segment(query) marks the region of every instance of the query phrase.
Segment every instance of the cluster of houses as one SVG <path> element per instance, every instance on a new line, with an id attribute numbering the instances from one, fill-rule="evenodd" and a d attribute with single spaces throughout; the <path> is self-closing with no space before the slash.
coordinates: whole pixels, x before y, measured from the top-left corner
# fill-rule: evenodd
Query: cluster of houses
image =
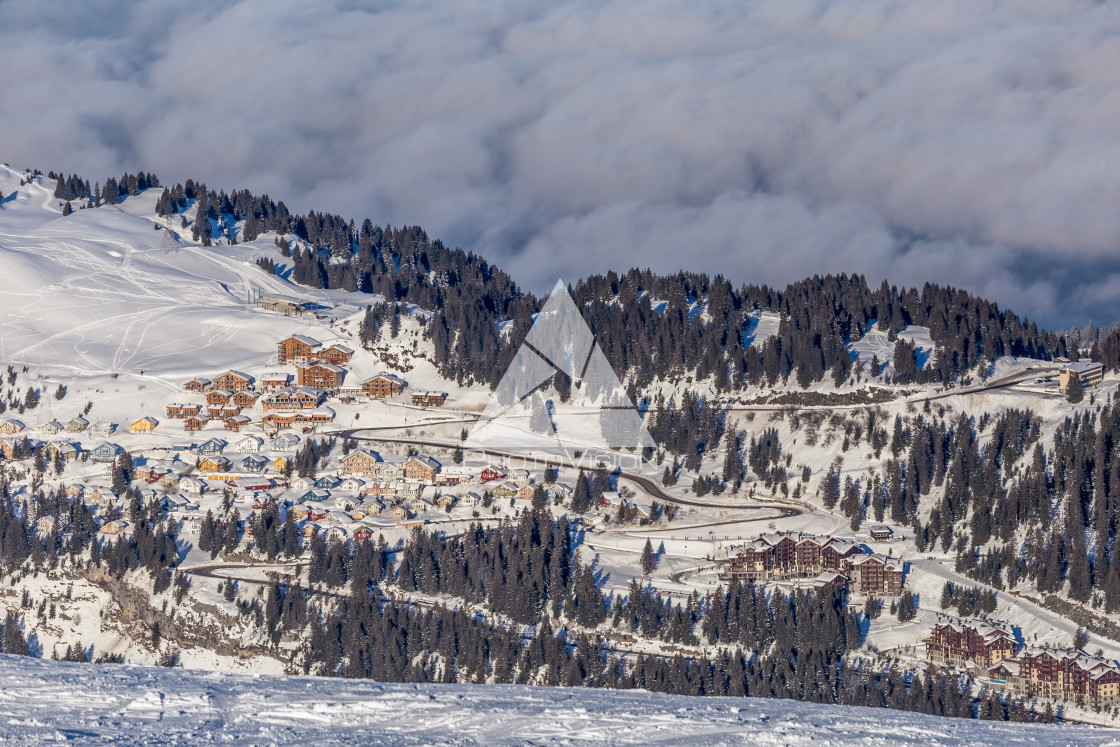
<path id="1" fill-rule="evenodd" d="M 47 441 L 35 441 L 29 438 L 30 429 L 19 419 L 8 419 L 0 423 L 0 435 L 16 438 L 0 438 L 0 457 L 5 461 L 16 460 L 19 445 L 25 438 L 32 449 L 42 446 L 46 456 L 52 460 L 57 458 L 66 463 L 81 458 L 99 462 L 112 462 L 121 451 L 120 447 L 110 444 L 104 444 L 92 449 L 84 449 L 81 443 L 71 439 L 79 434 L 97 437 L 109 437 L 117 430 L 116 423 L 102 422 L 91 424 L 80 416 L 63 423 L 55 419 L 37 429 L 48 436 L 64 436 L 60 439 Z M 140 432 L 136 429 L 154 427 L 154 420 L 145 418 L 130 425 L 130 431 Z"/>
<path id="2" fill-rule="evenodd" d="M 1008 625 L 997 620 L 967 621 L 943 615 L 936 623 L 930 636 L 926 641 L 927 657 L 932 662 L 983 670 L 992 685 L 1029 697 L 1042 697 L 1067 701 L 1080 701 L 1095 708 L 1109 707 L 1120 703 L 1120 669 L 1115 662 L 1070 648 L 1020 646 Z"/>
<path id="3" fill-rule="evenodd" d="M 196 378 L 184 383 L 184 391 L 205 396 L 205 402 L 177 402 L 166 405 L 168 419 L 181 420 L 186 431 L 199 431 L 212 422 L 220 422 L 227 431 L 238 432 L 253 421 L 247 411 L 259 404 L 261 413 L 259 424 L 267 433 L 293 428 L 307 432 L 319 425 L 333 421 L 336 413 L 324 404 L 332 396 L 345 403 L 358 399 L 383 400 L 402 394 L 408 382 L 393 374 L 382 371 L 357 385 L 347 385 L 348 366 L 354 354 L 352 349 L 340 343 L 326 345 L 308 336 L 295 334 L 277 342 L 277 364 L 294 366 L 295 374 L 279 371 L 263 373 L 258 381 L 251 375 L 235 370 L 226 371 L 213 379 Z M 446 392 L 423 391 L 412 394 L 413 404 L 424 407 L 441 406 L 446 400 Z"/>
<path id="4" fill-rule="evenodd" d="M 309 387 L 348 400 L 356 398 L 367 398 L 373 400 L 382 400 L 401 395 L 407 386 L 407 381 L 384 371 L 357 384 L 346 385 L 347 366 L 353 354 L 351 348 L 338 344 L 327 346 L 315 339 L 304 335 L 292 335 L 277 342 L 277 363 L 294 365 L 296 369 L 296 386 Z M 442 405 L 446 399 L 446 392 L 423 391 L 412 394 L 413 404 L 426 407 Z"/>
<path id="5" fill-rule="evenodd" d="M 183 421 L 184 431 L 200 431 L 211 422 L 220 422 L 227 431 L 238 432 L 253 421 L 246 411 L 260 403 L 265 414 L 260 423 L 263 428 L 273 431 L 296 427 L 309 430 L 316 425 L 333 421 L 334 413 L 328 408 L 319 408 L 326 396 L 324 392 L 310 387 L 301 387 L 300 397 L 292 401 L 285 400 L 283 394 L 277 404 L 268 400 L 279 392 L 290 392 L 290 374 L 265 374 L 259 382 L 251 375 L 235 370 L 228 370 L 211 380 L 200 376 L 184 383 L 184 390 L 204 397 L 205 402 L 175 402 L 167 405 L 166 414 L 169 419 Z M 270 418 L 270 410 L 289 409 L 294 406 L 293 402 L 299 402 L 295 412 L 272 413 Z"/>
<path id="6" fill-rule="evenodd" d="M 382 458 L 377 452 L 370 450 L 357 450 L 341 459 L 341 474 L 363 481 L 363 488 L 368 495 L 395 495 L 411 484 L 430 485 L 436 488 L 465 485 L 476 479 L 493 498 L 516 498 L 531 500 L 537 488 L 529 479 L 528 471 L 485 465 L 479 467 L 461 466 L 446 468 L 433 458 L 424 456 L 388 457 Z M 569 486 L 557 483 L 543 488 L 548 498 L 569 497 L 573 491 Z M 477 500 L 473 500 L 470 505 L 477 505 Z"/>
<path id="7" fill-rule="evenodd" d="M 722 580 L 737 578 L 754 583 L 766 583 L 799 580 L 808 580 L 816 586 L 832 585 L 857 594 L 880 596 L 895 596 L 902 593 L 905 568 L 901 560 L 869 551 L 861 545 L 846 539 L 820 536 L 798 532 L 766 533 L 748 542 L 738 554 L 726 562 L 720 574 Z"/>

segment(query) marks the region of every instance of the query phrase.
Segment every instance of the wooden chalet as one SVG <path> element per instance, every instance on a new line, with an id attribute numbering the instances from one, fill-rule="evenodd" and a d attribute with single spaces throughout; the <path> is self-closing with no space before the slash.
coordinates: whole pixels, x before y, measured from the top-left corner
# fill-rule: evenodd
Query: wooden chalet
<path id="1" fill-rule="evenodd" d="M 404 469 L 404 475 L 405 479 L 427 483 L 434 483 L 437 476 L 440 470 L 440 463 L 431 457 L 422 456 L 420 457 L 412 457 L 405 462 Z"/>
<path id="2" fill-rule="evenodd" d="M 281 365 L 290 364 L 300 364 L 315 360 L 322 345 L 319 341 L 307 336 L 299 335 L 293 335 L 277 342 L 277 363 Z"/>
<path id="3" fill-rule="evenodd" d="M 166 415 L 168 419 L 185 419 L 192 416 L 197 416 L 202 410 L 202 406 L 198 404 L 172 403 L 167 405 L 166 410 Z"/>
<path id="4" fill-rule="evenodd" d="M 891 540 L 893 536 L 893 531 L 889 526 L 883 525 L 873 525 L 869 529 L 871 540 L 875 542 L 886 542 Z"/>
<path id="5" fill-rule="evenodd" d="M 234 370 L 229 370 L 214 378 L 213 383 L 213 387 L 235 392 L 251 389 L 254 383 L 254 378 L 251 376 L 242 372 Z"/>
<path id="6" fill-rule="evenodd" d="M 289 387 L 273 392 L 262 399 L 262 409 L 265 413 L 277 410 L 299 410 L 317 408 L 323 401 L 326 395 L 321 390 L 310 387 Z"/>
<path id="7" fill-rule="evenodd" d="M 203 429 L 209 420 L 208 416 L 198 415 L 185 417 L 183 426 L 185 431 L 198 431 Z"/>
<path id="8" fill-rule="evenodd" d="M 88 432 L 93 436 L 108 437 L 116 430 L 116 425 L 108 422 L 98 422 L 91 426 Z"/>
<path id="9" fill-rule="evenodd" d="M 282 372 L 269 372 L 261 375 L 260 388 L 265 392 L 270 392 L 287 387 L 290 383 L 292 378 L 290 374 Z"/>
<path id="10" fill-rule="evenodd" d="M 184 383 L 184 389 L 187 391 L 199 393 L 208 391 L 212 385 L 211 380 L 199 377 L 190 380 Z"/>
<path id="11" fill-rule="evenodd" d="M 346 373 L 345 369 L 334 364 L 318 362 L 311 362 L 297 365 L 297 386 L 310 387 L 325 391 L 335 391 L 341 386 Z"/>
<path id="12" fill-rule="evenodd" d="M 197 448 L 197 453 L 202 456 L 221 456 L 227 445 L 224 440 L 217 438 L 211 438 L 201 444 Z"/>
<path id="13" fill-rule="evenodd" d="M 265 457 L 255 454 L 251 454 L 242 459 L 242 466 L 245 471 L 252 472 L 263 472 L 269 463 L 269 460 Z"/>
<path id="14" fill-rule="evenodd" d="M 243 390 L 233 394 L 230 399 L 230 403 L 235 406 L 241 408 L 249 408 L 255 405 L 259 395 L 251 391 Z"/>
<path id="15" fill-rule="evenodd" d="M 0 424 L 0 434 L 7 435 L 14 435 L 22 432 L 25 428 L 25 424 L 21 421 L 17 419 L 8 419 L 1 423 Z"/>
<path id="16" fill-rule="evenodd" d="M 352 452 L 341 460 L 342 473 L 348 475 L 356 475 L 364 477 L 374 477 L 380 474 L 382 462 L 381 458 L 376 452 L 369 450 L 360 450 Z"/>
<path id="17" fill-rule="evenodd" d="M 238 441 L 235 445 L 235 451 L 242 454 L 257 454 L 260 450 L 263 444 L 262 440 L 254 436 L 247 436 Z"/>
<path id="18" fill-rule="evenodd" d="M 300 442 L 300 438 L 298 435 L 287 433 L 289 434 L 281 434 L 272 439 L 270 443 L 270 448 L 275 451 L 294 451 Z"/>
<path id="19" fill-rule="evenodd" d="M 310 411 L 282 412 L 271 412 L 264 416 L 261 421 L 264 425 L 276 429 L 303 428 L 309 428 L 322 424 L 332 422 L 334 418 L 334 412 L 328 407 Z"/>
<path id="20" fill-rule="evenodd" d="M 401 393 L 407 384 L 404 380 L 392 374 L 382 372 L 362 382 L 362 388 L 366 395 L 373 399 L 384 399 Z"/>
<path id="21" fill-rule="evenodd" d="M 411 396 L 413 405 L 424 407 L 438 407 L 443 405 L 447 397 L 447 392 L 429 391 L 414 392 Z"/>
<path id="22" fill-rule="evenodd" d="M 121 520 L 109 521 L 101 527 L 100 532 L 105 535 L 118 535 L 125 531 L 127 527 L 127 522 Z"/>
<path id="23" fill-rule="evenodd" d="M 344 366 L 349 363 L 354 353 L 353 349 L 341 344 L 333 344 L 322 349 L 318 354 L 316 358 L 319 362 L 328 363 L 337 366 Z"/>
<path id="24" fill-rule="evenodd" d="M 80 449 L 72 443 L 66 442 L 52 442 L 45 445 L 45 450 L 47 454 L 52 460 L 57 458 L 64 462 L 68 462 L 78 458 L 80 453 Z"/>

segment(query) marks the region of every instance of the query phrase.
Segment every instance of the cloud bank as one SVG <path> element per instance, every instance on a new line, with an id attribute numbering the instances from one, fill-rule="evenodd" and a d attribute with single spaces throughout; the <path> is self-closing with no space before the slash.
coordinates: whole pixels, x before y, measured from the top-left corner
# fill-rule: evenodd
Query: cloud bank
<path id="1" fill-rule="evenodd" d="M 158 2 L 7 0 L 0 4 L 0 158 L 13 163 L 98 177 L 127 170 L 152 170 L 171 181 L 194 177 L 216 187 L 246 187 L 286 200 L 292 208 L 325 210 L 397 224 L 418 223 L 444 240 L 483 253 L 533 290 L 546 291 L 557 278 L 635 266 L 720 272 L 734 281 L 780 284 L 815 273 L 849 271 L 905 285 L 934 281 L 962 286 L 1051 325 L 1120 320 L 1120 7 L 1107 0 L 667 0 L 562 4 L 429 1 L 302 3 L 273 0 Z"/>

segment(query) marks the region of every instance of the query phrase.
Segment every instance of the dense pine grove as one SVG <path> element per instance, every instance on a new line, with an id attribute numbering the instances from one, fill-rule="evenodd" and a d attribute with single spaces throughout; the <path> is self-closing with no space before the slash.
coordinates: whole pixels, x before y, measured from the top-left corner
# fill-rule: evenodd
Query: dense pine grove
<path id="1" fill-rule="evenodd" d="M 886 518 L 913 528 L 919 551 L 935 547 L 957 553 L 957 569 L 994 589 L 1007 589 L 1023 581 L 1032 581 L 1043 594 L 1063 594 L 1071 600 L 1112 613 L 1120 608 L 1120 403 L 1108 401 L 1065 418 L 1048 444 L 1040 436 L 1040 419 L 1030 411 L 1014 410 L 974 418 L 961 414 L 951 420 L 931 411 L 895 419 L 890 428 L 876 421 L 873 409 L 866 418 L 840 418 L 837 426 L 846 430 L 853 449 L 865 441 L 877 451 L 889 447 L 891 454 L 882 473 L 874 471 L 854 481 L 849 475 L 842 483 L 835 465 L 823 481 L 821 501 L 857 521 Z"/>
<path id="2" fill-rule="evenodd" d="M 845 343 L 862 336 L 873 322 L 893 337 L 908 324 L 928 326 L 936 349 L 933 366 L 918 368 L 913 345 L 896 339 L 895 382 L 954 383 L 968 370 L 1007 354 L 1046 358 L 1069 353 L 1064 338 L 957 288 L 928 284 L 920 288 L 870 287 L 862 275 L 815 276 L 780 289 L 754 285 L 733 286 L 725 277 L 683 272 L 662 276 L 636 268 L 621 275 L 612 272 L 583 279 L 570 289 L 615 370 L 624 373 L 639 393 L 657 379 L 693 374 L 700 380 L 711 376 L 719 392 L 732 392 L 749 385 L 795 380 L 802 388 L 829 377 L 840 385 L 854 374 Z M 219 236 L 234 244 L 272 231 L 283 255 L 290 260 L 290 279 L 312 287 L 382 294 L 389 304 L 408 303 L 434 312 L 424 334 L 434 343 L 437 365 L 447 378 L 495 385 L 539 309 L 541 300 L 521 290 L 506 273 L 470 252 L 449 248 L 419 227 L 389 227 L 315 211 L 293 215 L 283 203 L 242 190 L 216 192 L 193 180 L 164 188 L 156 207 L 160 215 L 178 215 L 196 240 L 208 245 Z M 90 206 L 108 204 L 161 184 L 154 174 L 123 175 L 91 188 L 88 179 L 57 175 L 59 200 L 85 199 Z M 776 312 L 783 318 L 777 335 L 756 348 L 743 341 L 750 312 Z M 1120 344 L 1106 340 L 1101 352 L 1113 366 L 1120 365 Z M 512 319 L 513 331 L 502 334 L 497 323 Z M 271 273 L 279 269 L 274 263 L 261 265 Z"/>

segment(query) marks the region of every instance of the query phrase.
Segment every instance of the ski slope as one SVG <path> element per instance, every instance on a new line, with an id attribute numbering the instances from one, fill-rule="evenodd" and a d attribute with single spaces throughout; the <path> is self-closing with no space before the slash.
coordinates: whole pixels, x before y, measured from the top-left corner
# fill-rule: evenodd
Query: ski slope
<path id="1" fill-rule="evenodd" d="M 249 676 L 109 665 L 71 664 L 0 655 L 0 740 L 7 744 L 39 744 L 47 742 L 146 744 L 222 742 L 228 744 L 486 744 L 707 745 L 732 744 L 795 745 L 818 743 L 837 745 L 1103 745 L 1119 743 L 1117 732 L 1089 727 L 998 723 L 942 718 L 882 709 L 836 707 L 767 699 L 670 696 L 644 692 L 492 685 L 415 685 L 298 677 Z"/>
<path id="2" fill-rule="evenodd" d="M 154 188 L 114 206 L 83 210 L 75 205 L 72 214 L 64 218 L 52 193 L 55 182 L 40 178 L 20 187 L 20 172 L 0 166 L 0 190 L 5 196 L 0 212 L 0 254 L 5 274 L 0 289 L 0 360 L 43 367 L 76 377 L 114 373 L 139 373 L 179 379 L 245 364 L 245 360 L 264 360 L 274 352 L 276 336 L 290 333 L 297 323 L 281 315 L 265 312 L 250 302 L 255 293 L 280 293 L 328 302 L 348 301 L 337 291 L 313 291 L 266 274 L 252 263 L 256 256 L 275 252 L 271 235 L 246 245 L 206 248 L 191 242 L 187 231 L 176 226 L 180 250 L 166 254 L 160 247 L 165 232 L 156 229 L 155 206 L 160 190 Z M 338 314 L 357 312 L 357 304 L 336 309 Z"/>

